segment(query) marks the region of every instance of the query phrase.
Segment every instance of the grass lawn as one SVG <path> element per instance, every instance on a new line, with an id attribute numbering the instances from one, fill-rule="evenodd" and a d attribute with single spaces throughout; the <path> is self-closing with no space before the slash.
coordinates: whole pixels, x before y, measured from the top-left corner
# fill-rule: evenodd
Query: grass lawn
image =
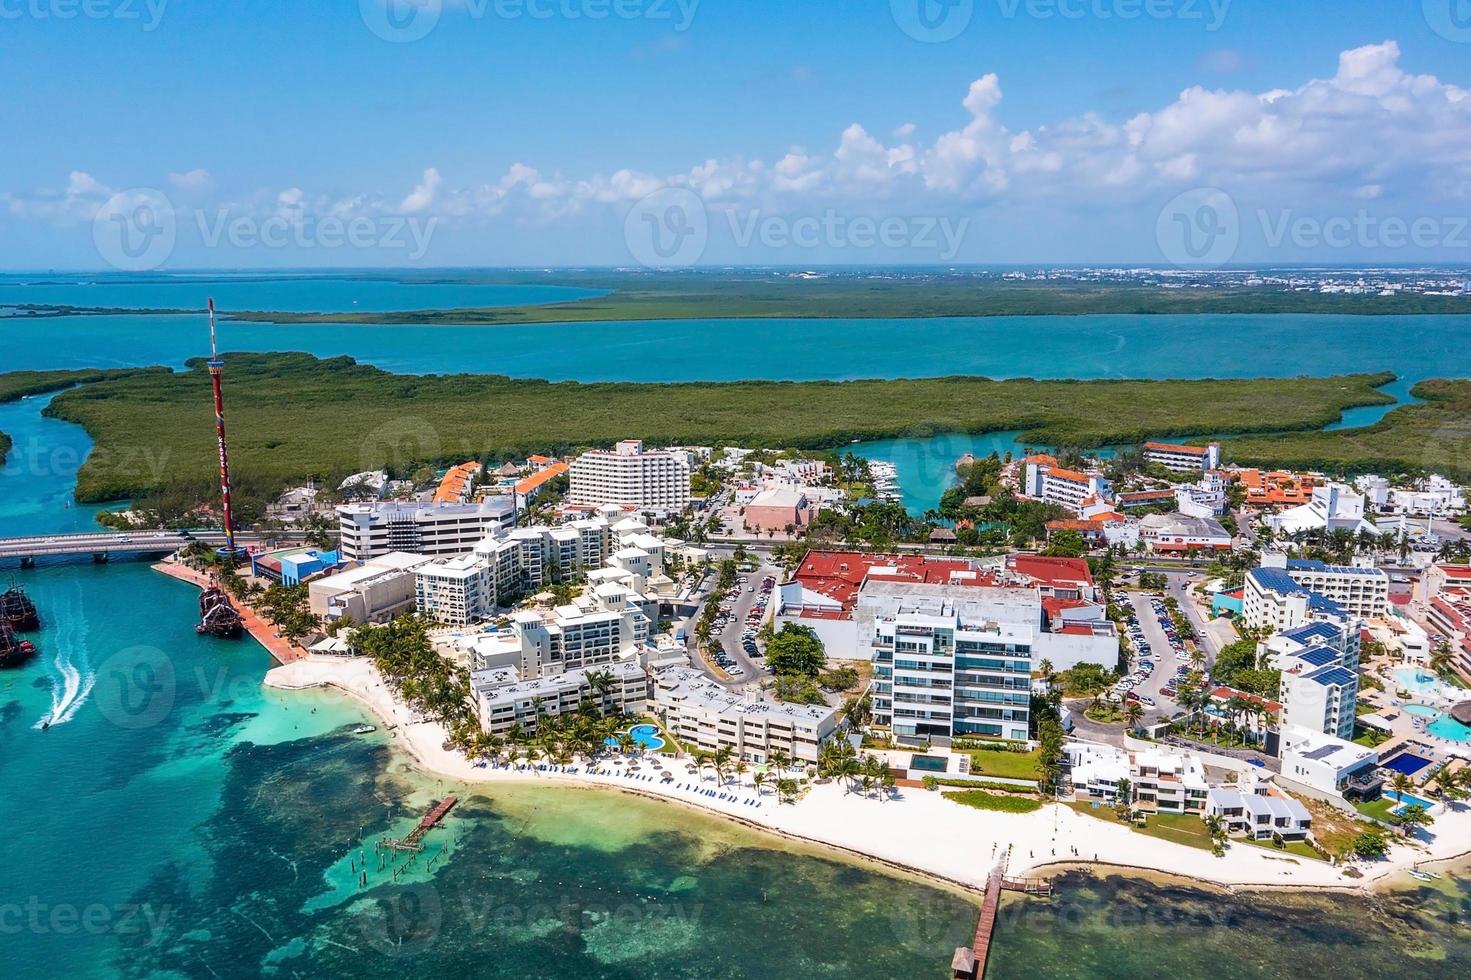
<path id="1" fill-rule="evenodd" d="M 1399 805 L 1398 802 L 1385 797 L 1381 797 L 1371 802 L 1354 804 L 1357 810 L 1366 816 L 1388 823 L 1390 819 L 1392 810 Z"/>
<path id="2" fill-rule="evenodd" d="M 1038 765 L 1041 753 L 1039 748 L 1026 753 L 978 749 L 968 751 L 971 761 L 971 772 L 997 777 L 1036 780 L 1038 776 Z"/>
<path id="3" fill-rule="evenodd" d="M 1311 860 L 1322 861 L 1322 856 L 1305 842 L 1297 841 L 1287 843 L 1285 848 L 1280 849 L 1275 846 L 1270 839 L 1261 841 L 1246 839 L 1238 842 L 1256 846 L 1283 855 L 1290 855 Z"/>
<path id="4" fill-rule="evenodd" d="M 1212 850 L 1209 832 L 1203 820 L 1198 815 L 1172 814 L 1153 814 L 1148 816 L 1145 827 L 1129 824 L 1136 832 L 1159 839 L 1205 850 Z M 1096 809 L 1086 802 L 1072 802 L 1067 805 L 1077 812 L 1111 823 L 1119 823 L 1118 815 L 1112 807 L 1105 804 Z"/>
<path id="5" fill-rule="evenodd" d="M 1043 805 L 1039 800 L 1022 797 L 993 794 L 978 790 L 963 790 L 942 793 L 943 797 L 963 805 L 979 809 L 1011 813 L 1029 813 L 1039 809 Z"/>
<path id="6" fill-rule="evenodd" d="M 1212 850 L 1210 834 L 1204 822 L 1198 815 L 1188 814 L 1150 814 L 1144 827 L 1134 827 L 1137 832 L 1156 838 L 1206 850 Z"/>

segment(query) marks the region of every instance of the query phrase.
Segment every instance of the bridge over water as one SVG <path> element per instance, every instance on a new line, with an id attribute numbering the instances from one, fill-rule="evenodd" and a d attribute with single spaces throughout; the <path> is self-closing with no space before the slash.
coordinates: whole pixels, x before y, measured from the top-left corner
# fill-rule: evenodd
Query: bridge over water
<path id="1" fill-rule="evenodd" d="M 0 538 L 0 559 L 18 560 L 25 566 L 40 558 L 91 555 L 95 560 L 104 561 L 113 556 L 135 556 L 153 554 L 170 554 L 197 539 L 185 533 L 169 531 L 146 531 L 142 532 L 92 532 Z"/>

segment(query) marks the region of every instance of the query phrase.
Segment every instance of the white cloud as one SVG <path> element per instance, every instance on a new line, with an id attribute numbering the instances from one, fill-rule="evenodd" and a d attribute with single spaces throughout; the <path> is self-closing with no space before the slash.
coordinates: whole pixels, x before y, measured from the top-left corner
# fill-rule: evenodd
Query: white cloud
<path id="1" fill-rule="evenodd" d="M 1471 94 L 1467 88 L 1403 70 L 1398 44 L 1387 41 L 1343 52 L 1330 73 L 1298 85 L 1255 92 L 1240 88 L 1191 86 L 1163 105 L 1121 121 L 1093 112 L 1012 130 L 1000 120 L 1005 91 L 997 74 L 982 74 L 958 101 L 955 126 L 927 141 L 917 140 L 915 124 L 904 123 L 883 139 L 858 120 L 839 128 L 825 149 L 794 145 L 773 160 L 716 157 L 660 172 L 621 166 L 581 176 L 545 172 L 523 161 L 512 164 L 503 174 L 461 187 L 446 187 L 438 168 L 428 168 L 407 196 L 350 190 L 330 196 L 294 188 L 255 201 L 256 210 L 289 216 L 429 213 L 467 221 L 498 219 L 541 224 L 576 220 L 592 212 L 622 213 L 630 203 L 664 186 L 688 187 L 714 208 L 758 207 L 793 212 L 831 206 L 863 208 L 875 203 L 919 213 L 1039 204 L 1094 210 L 1131 207 L 1199 185 L 1221 186 L 1244 207 L 1311 207 L 1353 201 L 1415 199 L 1445 210 L 1471 200 Z M 89 174 L 77 170 L 59 191 L 0 195 L 0 201 L 12 214 L 45 220 L 86 220 L 111 190 Z M 168 175 L 175 187 L 205 188 L 207 171 Z M 1223 55 L 1214 62 L 1218 70 L 1232 60 Z"/>
<path id="2" fill-rule="evenodd" d="M 437 168 L 431 167 L 424 171 L 422 180 L 400 204 L 399 210 L 405 214 L 417 214 L 426 211 L 434 204 L 442 179 Z"/>
<path id="3" fill-rule="evenodd" d="M 171 185 L 186 191 L 196 191 L 208 188 L 213 181 L 208 171 L 202 168 L 197 168 L 184 173 L 169 173 L 168 180 Z"/>

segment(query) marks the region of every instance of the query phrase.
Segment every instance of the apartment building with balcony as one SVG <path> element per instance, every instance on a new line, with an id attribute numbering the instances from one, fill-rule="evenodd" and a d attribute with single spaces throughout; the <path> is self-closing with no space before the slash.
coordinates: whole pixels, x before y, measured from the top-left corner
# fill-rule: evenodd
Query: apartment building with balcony
<path id="1" fill-rule="evenodd" d="M 613 504 L 678 512 L 691 504 L 691 468 L 689 452 L 672 450 L 646 450 L 641 440 L 626 440 L 618 443 L 614 450 L 595 450 L 582 454 L 571 464 L 568 503 L 575 505 L 595 505 Z"/>
<path id="2" fill-rule="evenodd" d="M 481 540 L 513 525 L 515 518 L 515 504 L 506 497 L 492 497 L 483 502 L 422 504 L 395 501 L 345 504 L 338 507 L 341 556 L 348 561 L 365 561 L 394 552 L 403 552 L 435 557 L 460 555 L 471 551 Z"/>
<path id="3" fill-rule="evenodd" d="M 725 747 L 737 758 L 756 763 L 769 763 L 773 752 L 781 752 L 801 763 L 816 763 L 822 744 L 839 730 L 838 710 L 826 705 L 800 705 L 774 701 L 755 694 L 732 692 L 709 679 L 701 671 L 675 664 L 657 668 L 653 673 L 653 706 L 670 732 L 681 741 L 711 753 Z"/>
<path id="4" fill-rule="evenodd" d="M 892 613 L 876 612 L 868 639 L 875 670 L 872 698 L 874 723 L 889 727 L 899 738 L 945 741 L 958 736 L 985 736 L 1015 740 L 1028 739 L 1033 648 L 1037 630 L 1020 623 L 963 619 L 964 608 L 939 597 L 900 603 Z"/>
<path id="5" fill-rule="evenodd" d="M 1175 472 L 1197 472 L 1217 469 L 1221 464 L 1221 447 L 1219 443 L 1211 443 L 1204 447 L 1155 442 L 1146 442 L 1142 448 L 1143 455 L 1147 462 L 1153 463 Z"/>

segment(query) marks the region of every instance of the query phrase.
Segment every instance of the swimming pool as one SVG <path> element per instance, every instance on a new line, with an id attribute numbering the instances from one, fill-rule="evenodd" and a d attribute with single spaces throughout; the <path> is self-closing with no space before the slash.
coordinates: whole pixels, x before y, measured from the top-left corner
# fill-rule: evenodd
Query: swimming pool
<path id="1" fill-rule="evenodd" d="M 1441 714 L 1438 710 L 1429 706 L 1417 704 L 1405 704 L 1402 710 L 1407 714 L 1418 717 L 1431 718 L 1435 718 Z"/>
<path id="2" fill-rule="evenodd" d="M 1407 793 L 1403 793 L 1393 790 L 1386 790 L 1384 794 L 1388 798 L 1396 801 L 1398 805 L 1394 809 L 1395 814 L 1405 807 L 1419 805 L 1428 811 L 1434 804 L 1430 801 Z"/>
<path id="3" fill-rule="evenodd" d="M 1382 764 L 1383 768 L 1409 776 L 1413 775 L 1433 764 L 1431 760 L 1407 751 L 1399 754 Z"/>
<path id="4" fill-rule="evenodd" d="M 665 742 L 658 734 L 658 728 L 650 724 L 643 724 L 632 727 L 627 733 L 638 748 L 650 751 L 658 751 L 664 747 Z M 604 742 L 611 747 L 619 746 L 619 740 L 615 737 L 610 737 Z"/>
<path id="5" fill-rule="evenodd" d="M 1471 727 L 1463 725 L 1448 715 L 1442 715 L 1427 726 L 1425 730 L 1428 734 L 1459 743 L 1471 743 Z"/>
<path id="6" fill-rule="evenodd" d="M 916 754 L 911 757 L 910 764 L 912 769 L 930 772 L 946 772 L 948 767 L 948 759 L 944 757 L 938 757 Z"/>
<path id="7" fill-rule="evenodd" d="M 1393 670 L 1392 675 L 1399 688 L 1424 697 L 1449 701 L 1455 697 L 1454 693 L 1432 673 L 1413 667 L 1404 667 Z"/>

